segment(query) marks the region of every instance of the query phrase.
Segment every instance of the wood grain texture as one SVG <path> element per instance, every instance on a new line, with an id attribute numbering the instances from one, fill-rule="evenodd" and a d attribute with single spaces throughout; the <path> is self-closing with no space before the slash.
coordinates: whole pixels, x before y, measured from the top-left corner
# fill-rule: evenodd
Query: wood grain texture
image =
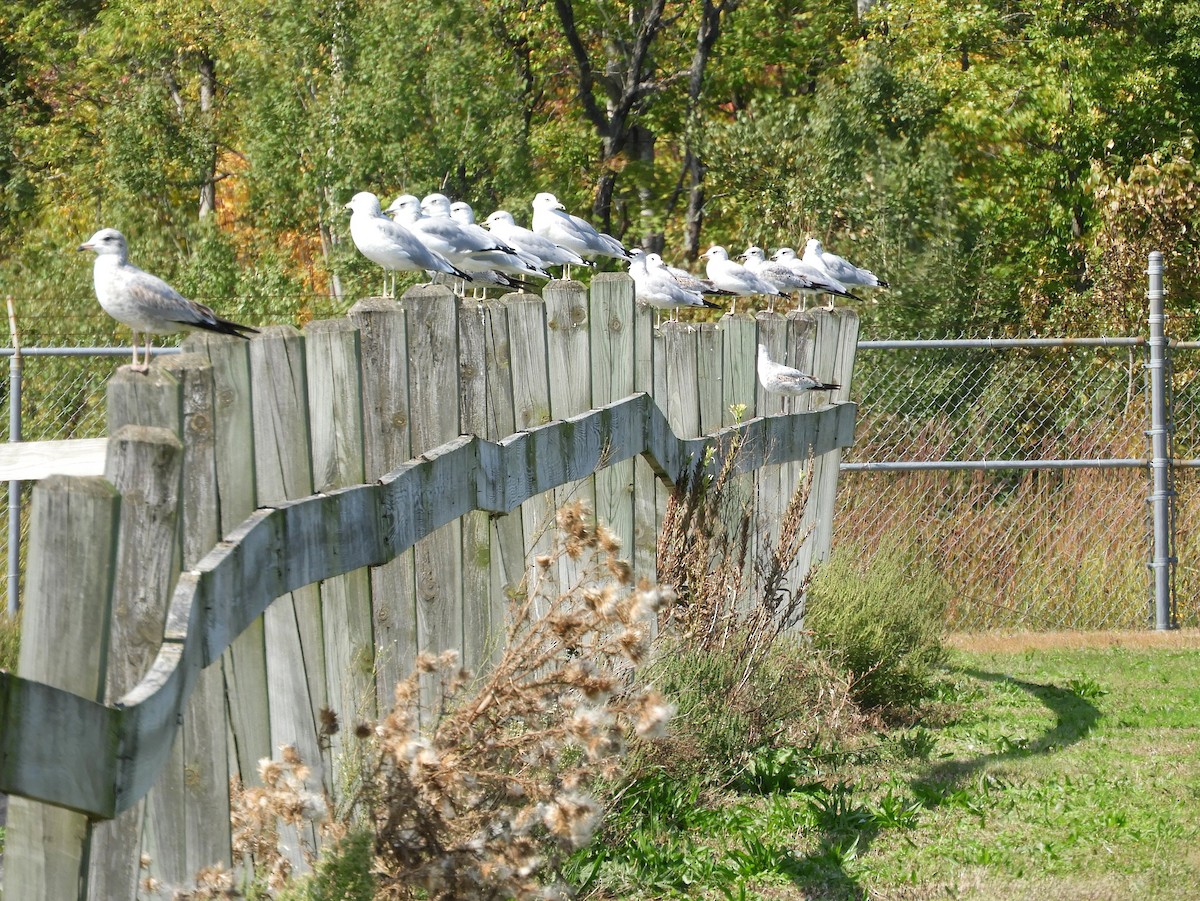
<path id="1" fill-rule="evenodd" d="M 354 304 L 348 316 L 360 330 L 362 376 L 364 455 L 365 479 L 374 482 L 412 457 L 411 416 L 407 354 L 407 318 L 404 308 L 395 300 L 371 299 Z M 410 549 L 370 572 L 374 631 L 376 692 L 381 711 L 389 708 L 393 687 L 410 672 L 416 660 L 417 646 L 414 555 Z"/>
<path id="2" fill-rule="evenodd" d="M 32 494 L 26 594 L 18 675 L 94 702 L 103 700 L 108 658 L 108 637 L 116 561 L 120 498 L 113 486 L 102 478 L 53 476 L 37 484 Z M 47 901 L 80 897 L 80 874 L 86 867 L 87 820 L 83 815 L 20 797 L 9 801 L 5 853 L 5 897 Z M 40 698 L 32 694 L 8 702 L 3 732 L 18 728 L 41 743 L 66 730 L 71 749 L 85 752 L 80 759 L 66 761 L 56 756 L 69 748 L 46 748 L 22 761 L 5 762 L 5 775 L 20 778 L 30 796 L 108 800 L 102 780 L 113 774 L 94 762 L 108 759 L 107 736 L 87 733 L 88 719 L 61 705 L 36 710 L 23 706 Z M 72 721 L 46 729 L 41 720 L 53 711 Z"/>

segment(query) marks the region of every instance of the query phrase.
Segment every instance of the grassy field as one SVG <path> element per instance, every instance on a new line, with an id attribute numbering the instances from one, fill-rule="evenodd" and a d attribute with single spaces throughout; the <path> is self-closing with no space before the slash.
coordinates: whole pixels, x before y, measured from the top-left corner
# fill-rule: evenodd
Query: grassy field
<path id="1" fill-rule="evenodd" d="M 1037 899 L 1041 901 L 1200 898 L 1200 634 L 1175 632 L 1164 635 L 1123 633 L 956 640 L 938 702 L 905 727 L 865 731 L 851 743 L 822 756 L 776 754 L 751 762 L 742 783 L 722 790 L 649 780 L 628 791 L 613 816 L 606 848 L 576 862 L 594 897 L 690 897 L 794 899 Z"/>

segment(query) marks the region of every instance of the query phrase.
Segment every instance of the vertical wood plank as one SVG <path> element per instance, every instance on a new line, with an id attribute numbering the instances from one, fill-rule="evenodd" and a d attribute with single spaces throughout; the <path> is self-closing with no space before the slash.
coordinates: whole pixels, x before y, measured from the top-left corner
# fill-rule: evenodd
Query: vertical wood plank
<path id="1" fill-rule="evenodd" d="M 636 380 L 635 341 L 635 305 L 632 279 L 624 273 L 600 273 L 593 277 L 590 288 L 591 313 L 590 324 L 592 407 L 600 407 L 633 394 Z M 603 468 L 595 476 L 596 518 L 607 525 L 620 540 L 623 555 L 633 561 L 634 541 L 634 460 L 628 460 Z"/>
<path id="2" fill-rule="evenodd" d="M 504 636 L 505 608 L 492 593 L 491 525 L 488 513 L 473 511 L 462 517 L 463 628 L 462 663 L 475 672 L 487 662 L 497 658 Z M 460 411 L 460 433 L 484 437 L 488 436 L 490 416 L 488 410 L 490 372 L 488 368 L 486 348 L 490 309 L 482 303 L 465 299 L 460 302 L 458 320 Z"/>
<path id="3" fill-rule="evenodd" d="M 238 338 L 199 332 L 187 336 L 182 349 L 208 358 L 213 375 L 213 446 L 217 493 L 218 535 L 228 534 L 255 510 L 257 503 L 249 342 Z M 221 669 L 226 699 L 228 772 L 248 784 L 257 780 L 257 761 L 272 755 L 263 621 L 261 617 L 236 639 L 223 656 Z"/>
<path id="4" fill-rule="evenodd" d="M 723 409 L 724 391 L 724 375 L 723 338 L 715 323 L 702 323 L 697 326 L 698 357 L 699 421 L 700 434 L 711 434 L 723 427 L 725 413 Z"/>
<path id="5" fill-rule="evenodd" d="M 161 644 L 167 607 L 178 571 L 178 525 L 183 448 L 177 436 L 167 429 L 125 424 L 110 436 L 105 476 L 122 497 L 119 524 L 105 693 L 106 703 L 113 703 L 140 681 L 149 669 Z M 136 896 L 142 845 L 142 828 L 147 804 L 142 801 L 112 820 L 92 825 L 87 886 L 87 897 L 100 900 Z M 175 379 L 161 379 L 162 394 L 178 399 Z M 175 857 L 181 860 L 184 837 L 181 822 Z"/>
<path id="6" fill-rule="evenodd" d="M 522 430 L 550 422 L 550 392 L 546 340 L 546 309 L 542 299 L 533 295 L 519 295 L 509 300 L 507 306 L 514 420 L 516 430 Z M 549 550 L 555 514 L 552 492 L 524 502 L 521 506 L 525 575 L 530 574 L 530 561 Z"/>
<path id="7" fill-rule="evenodd" d="M 361 342 L 365 478 L 373 482 L 411 458 L 411 415 L 407 353 L 407 323 L 405 310 L 395 300 L 369 299 L 355 304 L 348 315 L 360 330 Z M 415 664 L 417 651 L 414 554 L 411 550 L 370 571 L 374 633 L 377 701 L 380 713 L 391 708 L 394 686 L 409 674 Z"/>
<path id="8" fill-rule="evenodd" d="M 550 410 L 552 419 L 564 419 L 587 411 L 591 407 L 592 397 L 589 333 L 589 295 L 583 284 L 573 281 L 553 281 L 542 290 L 546 308 L 546 337 L 550 392 Z M 596 503 L 593 477 L 570 482 L 553 491 L 552 507 L 555 512 L 568 503 L 582 501 L 588 511 L 595 513 Z M 563 554 L 558 559 L 559 590 L 566 590 L 579 583 L 584 564 Z"/>
<path id="9" fill-rule="evenodd" d="M 517 431 L 513 398 L 513 382 L 507 305 L 526 295 L 508 295 L 505 299 L 485 305 L 485 367 L 487 374 L 487 439 L 497 442 Z M 519 595 L 521 583 L 524 576 L 525 552 L 521 513 L 519 509 L 512 513 L 491 517 L 490 561 L 491 565 L 490 596 L 491 609 L 505 613 L 510 602 Z"/>
<path id="10" fill-rule="evenodd" d="M 269 326 L 251 343 L 250 354 L 254 410 L 253 431 L 259 505 L 267 505 L 312 494 L 313 486 L 304 340 L 297 330 L 288 326 Z M 275 600 L 264 614 L 271 737 L 274 746 L 292 745 L 312 771 L 312 784 L 320 784 L 329 769 L 319 741 L 319 712 L 327 706 L 326 681 L 322 636 L 320 587 L 313 583 Z M 291 845 L 296 839 L 316 847 L 316 833 L 308 826 L 297 837 L 292 827 L 281 827 L 293 866 L 301 873 L 306 869 L 301 847 Z"/>
<path id="11" fill-rule="evenodd" d="M 306 361 L 314 479 L 315 490 L 325 492 L 365 482 L 360 332 L 351 319 L 312 321 L 305 326 Z M 322 586 L 322 626 L 326 662 L 328 707 L 338 716 L 343 727 L 327 736 L 333 773 L 327 784 L 336 796 L 347 782 L 344 743 L 353 723 L 375 716 L 374 643 L 369 569 L 362 569 L 326 580 Z"/>
<path id="12" fill-rule="evenodd" d="M 413 456 L 419 455 L 459 435 L 460 410 L 457 300 L 443 285 L 410 289 L 401 300 L 407 316 L 409 394 L 413 415 L 411 436 Z M 456 519 L 420 541 L 415 548 L 417 644 L 419 650 L 435 653 L 463 647 L 462 549 L 462 525 Z M 423 684 L 423 697 L 429 703 L 434 699 L 432 680 Z"/>
<path id="13" fill-rule="evenodd" d="M 53 476 L 36 484 L 32 493 L 26 594 L 17 674 L 97 701 L 103 697 L 120 506 L 119 494 L 106 480 L 95 477 Z M 9 801 L 5 851 L 4 896 L 23 901 L 59 901 L 83 897 L 82 877 L 86 867 L 87 820 L 83 815 L 13 796 Z"/>
<path id="14" fill-rule="evenodd" d="M 660 485 L 649 463 L 640 455 L 634 460 L 633 477 L 633 529 L 632 562 L 635 573 L 652 581 L 657 580 L 657 551 L 659 518 L 657 497 Z M 634 390 L 654 397 L 655 385 L 655 333 L 653 311 L 647 306 L 635 304 L 633 315 Z"/>

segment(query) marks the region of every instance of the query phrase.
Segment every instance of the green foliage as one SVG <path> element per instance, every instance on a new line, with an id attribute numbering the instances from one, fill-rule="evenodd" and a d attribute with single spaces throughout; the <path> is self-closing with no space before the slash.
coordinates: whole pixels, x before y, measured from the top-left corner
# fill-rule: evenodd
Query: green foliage
<path id="1" fill-rule="evenodd" d="M 374 858 L 373 837 L 366 829 L 350 833 L 331 849 L 322 853 L 315 864 L 312 874 L 299 885 L 278 896 L 278 901 L 374 901 L 376 882 L 371 872 Z"/>
<path id="2" fill-rule="evenodd" d="M 894 709 L 913 706 L 930 695 L 938 668 L 946 659 L 942 639 L 944 617 L 949 598 L 949 587 L 931 563 L 895 549 L 881 549 L 867 571 L 862 571 L 848 553 L 837 553 L 818 573 L 811 590 L 805 620 L 815 645 L 855 675 L 852 691 L 859 703 L 868 708 Z"/>

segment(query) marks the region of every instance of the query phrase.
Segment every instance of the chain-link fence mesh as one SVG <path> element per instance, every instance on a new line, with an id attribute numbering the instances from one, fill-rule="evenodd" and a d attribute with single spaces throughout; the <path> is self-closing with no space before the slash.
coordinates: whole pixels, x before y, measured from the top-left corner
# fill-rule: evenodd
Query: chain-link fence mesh
<path id="1" fill-rule="evenodd" d="M 1143 346 L 965 347 L 876 348 L 863 344 L 856 362 L 855 396 L 861 407 L 855 447 L 845 456 L 848 463 L 959 461 L 1097 461 L 1097 467 L 1006 468 L 994 470 L 844 471 L 835 520 L 835 552 L 853 555 L 867 572 L 873 559 L 896 560 L 895 553 L 934 563 L 950 587 L 949 627 L 967 630 L 990 628 L 1069 629 L 1143 628 L 1151 624 L 1150 535 L 1146 498 L 1150 490 L 1147 467 L 1102 468 L 1102 461 L 1146 459 L 1148 418 Z M 1181 624 L 1196 624 L 1195 604 L 1180 604 Z M 1191 523 L 1189 512 L 1181 507 L 1180 523 Z"/>
<path id="2" fill-rule="evenodd" d="M 842 472 L 835 523 L 835 552 L 854 555 L 865 569 L 884 551 L 898 551 L 935 564 L 951 587 L 950 628 L 1142 628 L 1152 624 L 1149 573 L 1149 479 L 1145 466 L 1109 469 L 1005 469 L 993 471 Z M 856 443 L 846 462 L 1144 459 L 1149 454 L 1144 346 L 873 348 L 869 342 L 858 351 L 854 395 L 860 406 Z M 105 384 L 124 356 L 24 357 L 22 430 L 25 441 L 103 436 Z M 1180 467 L 1176 472 L 1178 564 L 1176 582 L 1180 625 L 1200 625 L 1200 567 L 1190 549 L 1200 538 L 1200 472 Z M 1176 352 L 1174 404 L 1177 457 L 1200 457 L 1200 352 L 1187 348 Z M 0 422 L 7 422 L 11 395 L 6 361 L 0 361 Z M 7 505 L 0 506 L 0 560 L 7 555 Z M 28 514 L 28 485 L 22 509 Z"/>

